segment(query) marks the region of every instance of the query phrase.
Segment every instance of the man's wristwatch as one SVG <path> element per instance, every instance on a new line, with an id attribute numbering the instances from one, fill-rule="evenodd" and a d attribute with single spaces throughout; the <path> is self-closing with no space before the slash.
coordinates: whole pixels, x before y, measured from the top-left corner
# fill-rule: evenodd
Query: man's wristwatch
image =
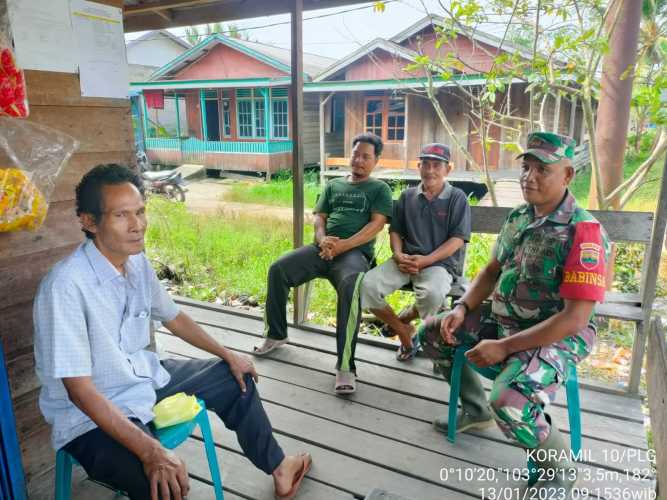
<path id="1" fill-rule="evenodd" d="M 466 302 L 462 298 L 457 300 L 453 303 L 454 308 L 455 307 L 459 305 L 460 305 L 464 307 L 466 316 L 470 312 L 470 308 Z"/>

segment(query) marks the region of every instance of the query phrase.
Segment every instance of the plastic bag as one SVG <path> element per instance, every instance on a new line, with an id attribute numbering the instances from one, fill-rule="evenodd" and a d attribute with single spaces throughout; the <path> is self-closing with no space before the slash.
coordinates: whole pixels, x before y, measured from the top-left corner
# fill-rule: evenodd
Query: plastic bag
<path id="1" fill-rule="evenodd" d="M 158 429 L 175 425 L 192 420 L 202 409 L 194 395 L 188 396 L 183 391 L 164 399 L 154 406 L 153 410 L 155 417 L 152 424 Z"/>
<path id="2" fill-rule="evenodd" d="M 24 72 L 18 67 L 12 48 L 8 14 L 5 7 L 0 9 L 0 116 L 7 116 L 24 118 L 28 116 L 29 112 Z"/>
<path id="3" fill-rule="evenodd" d="M 78 142 L 69 136 L 47 126 L 0 116 L 0 232 L 23 230 L 34 230 L 40 227 L 47 215 L 48 205 L 58 175 L 64 165 L 78 146 Z"/>

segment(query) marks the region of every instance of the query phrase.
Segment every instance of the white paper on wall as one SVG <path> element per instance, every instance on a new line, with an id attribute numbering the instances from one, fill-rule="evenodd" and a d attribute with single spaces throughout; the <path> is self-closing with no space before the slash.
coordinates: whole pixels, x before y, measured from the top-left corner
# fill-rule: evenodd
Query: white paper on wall
<path id="1" fill-rule="evenodd" d="M 76 41 L 78 46 L 81 95 L 87 97 L 128 98 L 129 79 L 122 20 L 122 9 L 96 3 L 85 0 L 71 0 L 71 17 Z"/>
<path id="2" fill-rule="evenodd" d="M 15 47 L 15 53 L 19 66 L 25 69 L 34 70 L 76 73 L 78 66 L 78 51 L 75 41 L 70 15 L 69 0 L 9 0 L 8 4 L 10 21 Z"/>

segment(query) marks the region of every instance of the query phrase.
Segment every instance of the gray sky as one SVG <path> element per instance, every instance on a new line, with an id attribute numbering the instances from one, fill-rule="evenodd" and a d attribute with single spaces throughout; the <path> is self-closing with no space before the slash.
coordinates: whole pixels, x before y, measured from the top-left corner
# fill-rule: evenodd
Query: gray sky
<path id="1" fill-rule="evenodd" d="M 373 12 L 372 3 L 337 8 L 308 11 L 304 13 L 304 51 L 334 58 L 340 58 L 352 52 L 362 45 L 377 37 L 388 38 L 401 31 L 425 16 L 427 12 L 442 15 L 442 10 L 437 0 L 397 0 L 386 3 L 386 10 L 382 13 Z M 290 44 L 289 14 L 248 19 L 236 22 L 240 28 L 253 28 L 248 30 L 251 40 L 287 48 Z M 183 29 L 173 29 L 172 32 L 178 36 L 183 36 Z M 127 36 L 128 40 L 137 37 L 143 33 L 134 33 Z M 264 25 L 285 22 L 284 24 L 261 28 Z"/>

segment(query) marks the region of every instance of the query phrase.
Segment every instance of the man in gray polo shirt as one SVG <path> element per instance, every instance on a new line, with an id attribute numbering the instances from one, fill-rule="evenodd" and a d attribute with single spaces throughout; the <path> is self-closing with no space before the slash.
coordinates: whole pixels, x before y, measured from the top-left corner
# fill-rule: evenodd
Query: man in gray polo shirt
<path id="1" fill-rule="evenodd" d="M 415 330 L 410 322 L 418 317 L 425 318 L 436 313 L 444 303 L 454 277 L 461 274 L 464 244 L 469 241 L 471 228 L 470 208 L 465 193 L 445 181 L 451 169 L 449 148 L 445 145 L 436 143 L 426 145 L 421 150 L 419 168 L 421 183 L 416 187 L 405 189 L 395 206 L 390 228 L 390 240 L 393 257 L 364 276 L 361 292 L 362 307 L 369 309 L 388 326 L 392 333 L 399 336 L 401 344 L 396 359 L 403 361 L 412 359 L 418 347 L 412 340 Z M 387 303 L 385 297 L 408 283 L 412 284 L 416 299 L 415 305 L 397 316 Z"/>

